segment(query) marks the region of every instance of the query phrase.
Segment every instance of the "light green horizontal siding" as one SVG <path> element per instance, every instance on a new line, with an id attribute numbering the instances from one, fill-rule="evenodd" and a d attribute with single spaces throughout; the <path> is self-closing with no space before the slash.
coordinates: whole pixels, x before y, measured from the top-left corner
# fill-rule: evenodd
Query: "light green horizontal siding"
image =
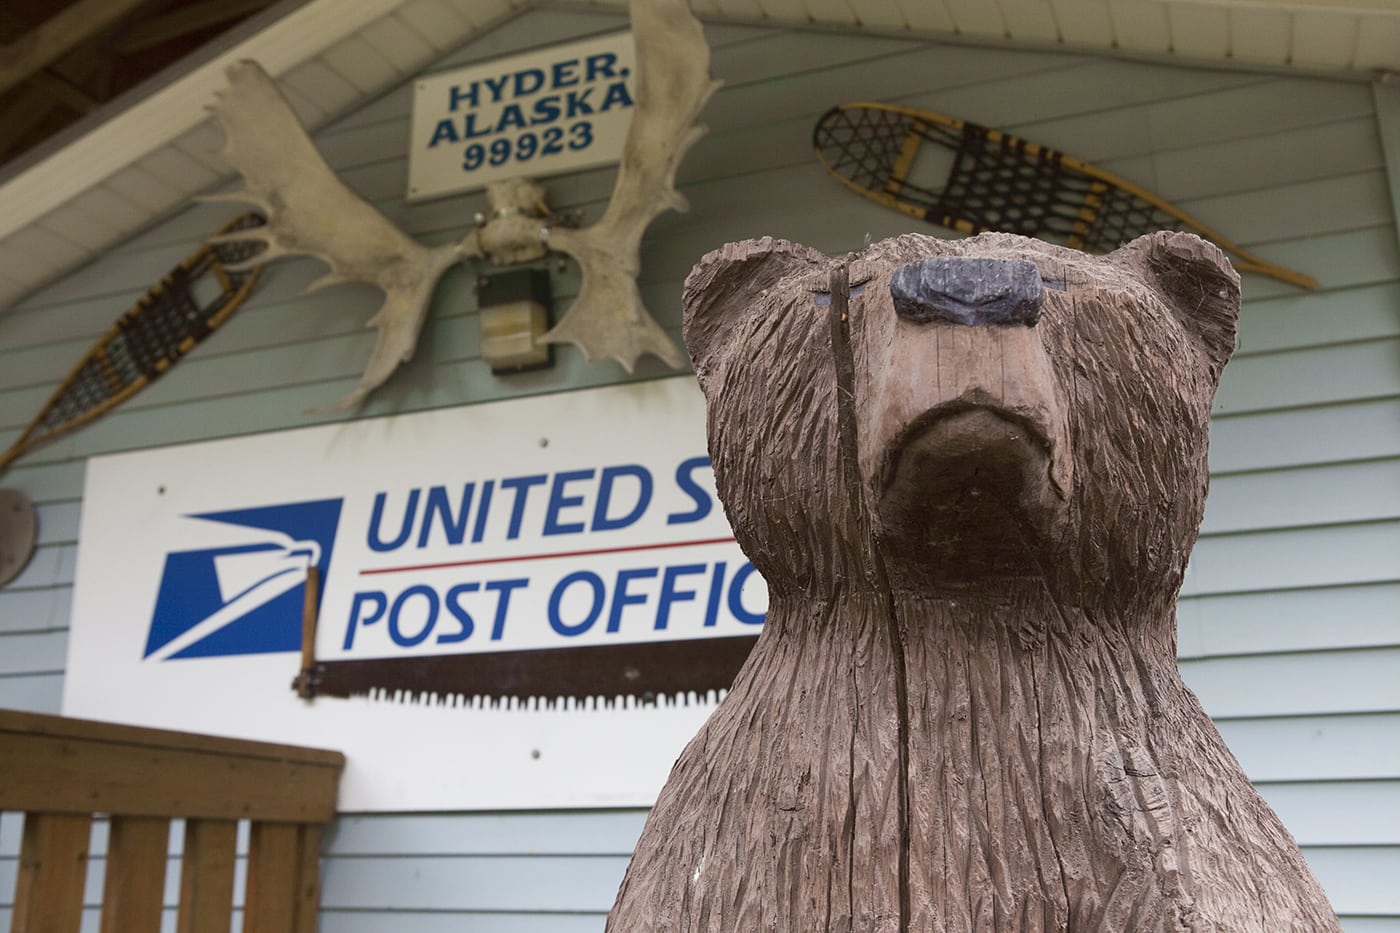
<path id="1" fill-rule="evenodd" d="M 1184 659 L 1392 645 L 1397 644 L 1397 607 L 1400 603 L 1400 582 L 1314 588 L 1277 589 L 1260 592 L 1182 598 L 1178 607 L 1178 654 Z"/>
<path id="2" fill-rule="evenodd" d="M 51 714 L 59 714 L 61 705 L 63 677 L 61 671 L 41 672 L 16 675 L 0 676 L 0 708 Z"/>
<path id="3" fill-rule="evenodd" d="M 778 234 L 836 253 L 911 228 L 907 219 L 846 193 L 823 173 L 810 154 L 811 125 L 830 104 L 867 97 L 921 106 L 999 127 L 1101 164 L 1163 195 L 1263 256 L 1318 277 L 1316 294 L 1249 275 L 1238 352 L 1217 395 L 1211 452 L 1213 491 L 1179 611 L 1182 668 L 1241 762 L 1297 836 L 1352 933 L 1400 933 L 1394 878 L 1400 874 L 1400 700 L 1394 674 L 1400 662 L 1400 260 L 1371 93 L 1365 85 L 855 36 L 713 26 L 714 72 L 727 81 L 704 115 L 712 131 L 692 151 L 678 176 L 693 211 L 657 219 L 643 248 L 642 292 L 651 310 L 676 333 L 681 282 L 697 257 L 729 239 Z M 310 260 L 270 267 L 249 305 L 162 380 L 100 422 L 24 458 L 2 478 L 40 504 L 41 545 L 30 568 L 0 594 L 0 705 L 57 711 L 86 457 L 102 453 L 316 424 L 304 410 L 336 400 L 356 383 L 374 338 L 362 327 L 379 302 L 363 287 L 298 295 L 323 269 Z M 645 815 L 642 810 L 583 813 L 345 815 L 327 836 L 325 933 L 479 931 L 597 932 Z M 235 210 L 196 204 L 0 316 L 0 445 L 15 437 L 65 372 L 118 314 Z M 587 365 L 568 347 L 552 371 L 496 379 L 479 360 L 472 270 L 460 267 L 443 280 L 417 357 L 372 398 L 362 417 L 609 384 L 625 377 L 612 364 Z M 437 244 L 460 236 L 484 200 L 472 193 L 414 206 L 402 202 L 411 87 L 403 85 L 318 134 L 321 149 L 343 178 L 417 239 Z M 619 16 L 581 11 L 532 11 L 444 59 L 434 71 L 626 25 Z M 547 180 L 552 206 L 595 220 L 607 205 L 614 172 L 600 169 Z M 0 815 L 0 890 L 14 871 L 15 819 Z M 578 291 L 577 271 L 547 262 L 561 306 Z M 648 359 L 631 379 L 657 378 L 667 370 Z"/>

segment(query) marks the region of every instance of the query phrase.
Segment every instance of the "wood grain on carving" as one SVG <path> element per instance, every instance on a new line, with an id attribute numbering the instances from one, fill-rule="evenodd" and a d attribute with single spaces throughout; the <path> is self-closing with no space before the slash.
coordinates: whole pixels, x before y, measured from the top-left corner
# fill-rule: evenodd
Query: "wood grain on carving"
<path id="1" fill-rule="evenodd" d="M 1288 833 L 1256 793 L 1178 673 L 1175 662 L 1175 600 L 1205 504 L 1208 413 L 1220 371 L 1233 348 L 1240 282 L 1217 249 L 1187 234 L 1151 234 L 1101 259 L 1016 237 L 992 234 L 957 242 L 907 235 L 838 261 L 775 239 L 732 244 L 704 258 L 686 283 L 686 339 L 709 404 L 710 450 L 719 491 L 743 549 L 768 581 L 771 601 L 764 632 L 729 696 L 682 755 L 650 818 L 609 919 L 609 931 L 1004 931 L 1338 930 L 1334 914 Z M 913 263 L 935 291 L 928 308 L 894 310 L 893 275 Z M 921 265 L 945 257 L 1032 264 L 1004 273 L 982 265 Z M 994 310 L 993 291 L 1040 283 Z"/>

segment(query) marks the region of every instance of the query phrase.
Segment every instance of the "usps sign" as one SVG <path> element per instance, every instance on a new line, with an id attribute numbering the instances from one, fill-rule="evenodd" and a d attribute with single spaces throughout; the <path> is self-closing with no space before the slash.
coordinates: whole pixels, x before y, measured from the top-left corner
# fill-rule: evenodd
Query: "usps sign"
<path id="1" fill-rule="evenodd" d="M 304 583 L 313 565 L 324 578 L 332 552 L 342 502 L 341 498 L 190 515 L 192 520 L 217 523 L 218 529 L 202 529 L 218 542 L 213 546 L 171 551 L 165 558 L 143 657 L 161 659 L 300 651 L 301 630 L 297 620 L 305 600 Z"/>
<path id="2" fill-rule="evenodd" d="M 538 177 L 608 164 L 620 159 L 635 100 L 635 50 L 631 33 L 623 33 L 434 75 L 417 82 L 411 124 L 408 200 L 419 200 L 480 188 L 492 181 L 521 176 Z"/>
<path id="3" fill-rule="evenodd" d="M 95 458 L 88 466 L 63 711 L 67 715 L 334 748 L 348 755 L 340 806 L 348 810 L 469 809 L 643 805 L 652 802 L 677 754 L 720 699 L 723 685 L 694 681 L 705 657 L 742 656 L 763 624 L 767 590 L 735 542 L 717 500 L 704 443 L 704 403 L 690 378 L 680 378 Z M 323 583 L 314 646 L 320 690 L 305 701 L 291 687 L 302 666 L 302 621 L 308 571 L 314 567 Z M 667 663 L 684 682 L 670 690 Z"/>

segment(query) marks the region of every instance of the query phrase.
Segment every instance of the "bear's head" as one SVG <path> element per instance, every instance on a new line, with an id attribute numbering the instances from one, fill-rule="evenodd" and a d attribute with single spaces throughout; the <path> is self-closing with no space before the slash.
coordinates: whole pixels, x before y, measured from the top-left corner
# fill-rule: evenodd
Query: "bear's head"
<path id="1" fill-rule="evenodd" d="M 988 234 L 958 241 L 911 234 L 876 243 L 857 255 L 832 258 L 797 244 L 767 238 L 731 244 L 702 258 L 685 286 L 685 339 L 708 403 L 710 448 L 719 492 L 740 542 L 774 593 L 823 597 L 869 584 L 877 573 L 900 591 L 963 592 L 1026 576 L 1041 578 L 1058 601 L 1082 606 L 1174 597 L 1202 516 L 1207 482 L 1207 424 L 1213 392 L 1234 346 L 1240 296 L 1238 276 L 1218 248 L 1190 234 L 1157 232 L 1100 258 L 1013 235 Z"/>

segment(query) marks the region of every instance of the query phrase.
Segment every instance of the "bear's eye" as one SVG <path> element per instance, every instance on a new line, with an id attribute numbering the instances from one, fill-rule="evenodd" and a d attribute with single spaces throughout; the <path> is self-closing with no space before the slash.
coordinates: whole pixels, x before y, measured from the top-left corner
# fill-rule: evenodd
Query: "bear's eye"
<path id="1" fill-rule="evenodd" d="M 820 307 L 825 307 L 830 305 L 831 301 L 831 295 L 830 291 L 823 290 L 813 291 L 813 298 L 816 305 Z M 865 290 L 869 280 L 865 280 L 858 283 L 854 283 L 849 286 L 848 294 L 850 298 L 859 297 Z"/>

